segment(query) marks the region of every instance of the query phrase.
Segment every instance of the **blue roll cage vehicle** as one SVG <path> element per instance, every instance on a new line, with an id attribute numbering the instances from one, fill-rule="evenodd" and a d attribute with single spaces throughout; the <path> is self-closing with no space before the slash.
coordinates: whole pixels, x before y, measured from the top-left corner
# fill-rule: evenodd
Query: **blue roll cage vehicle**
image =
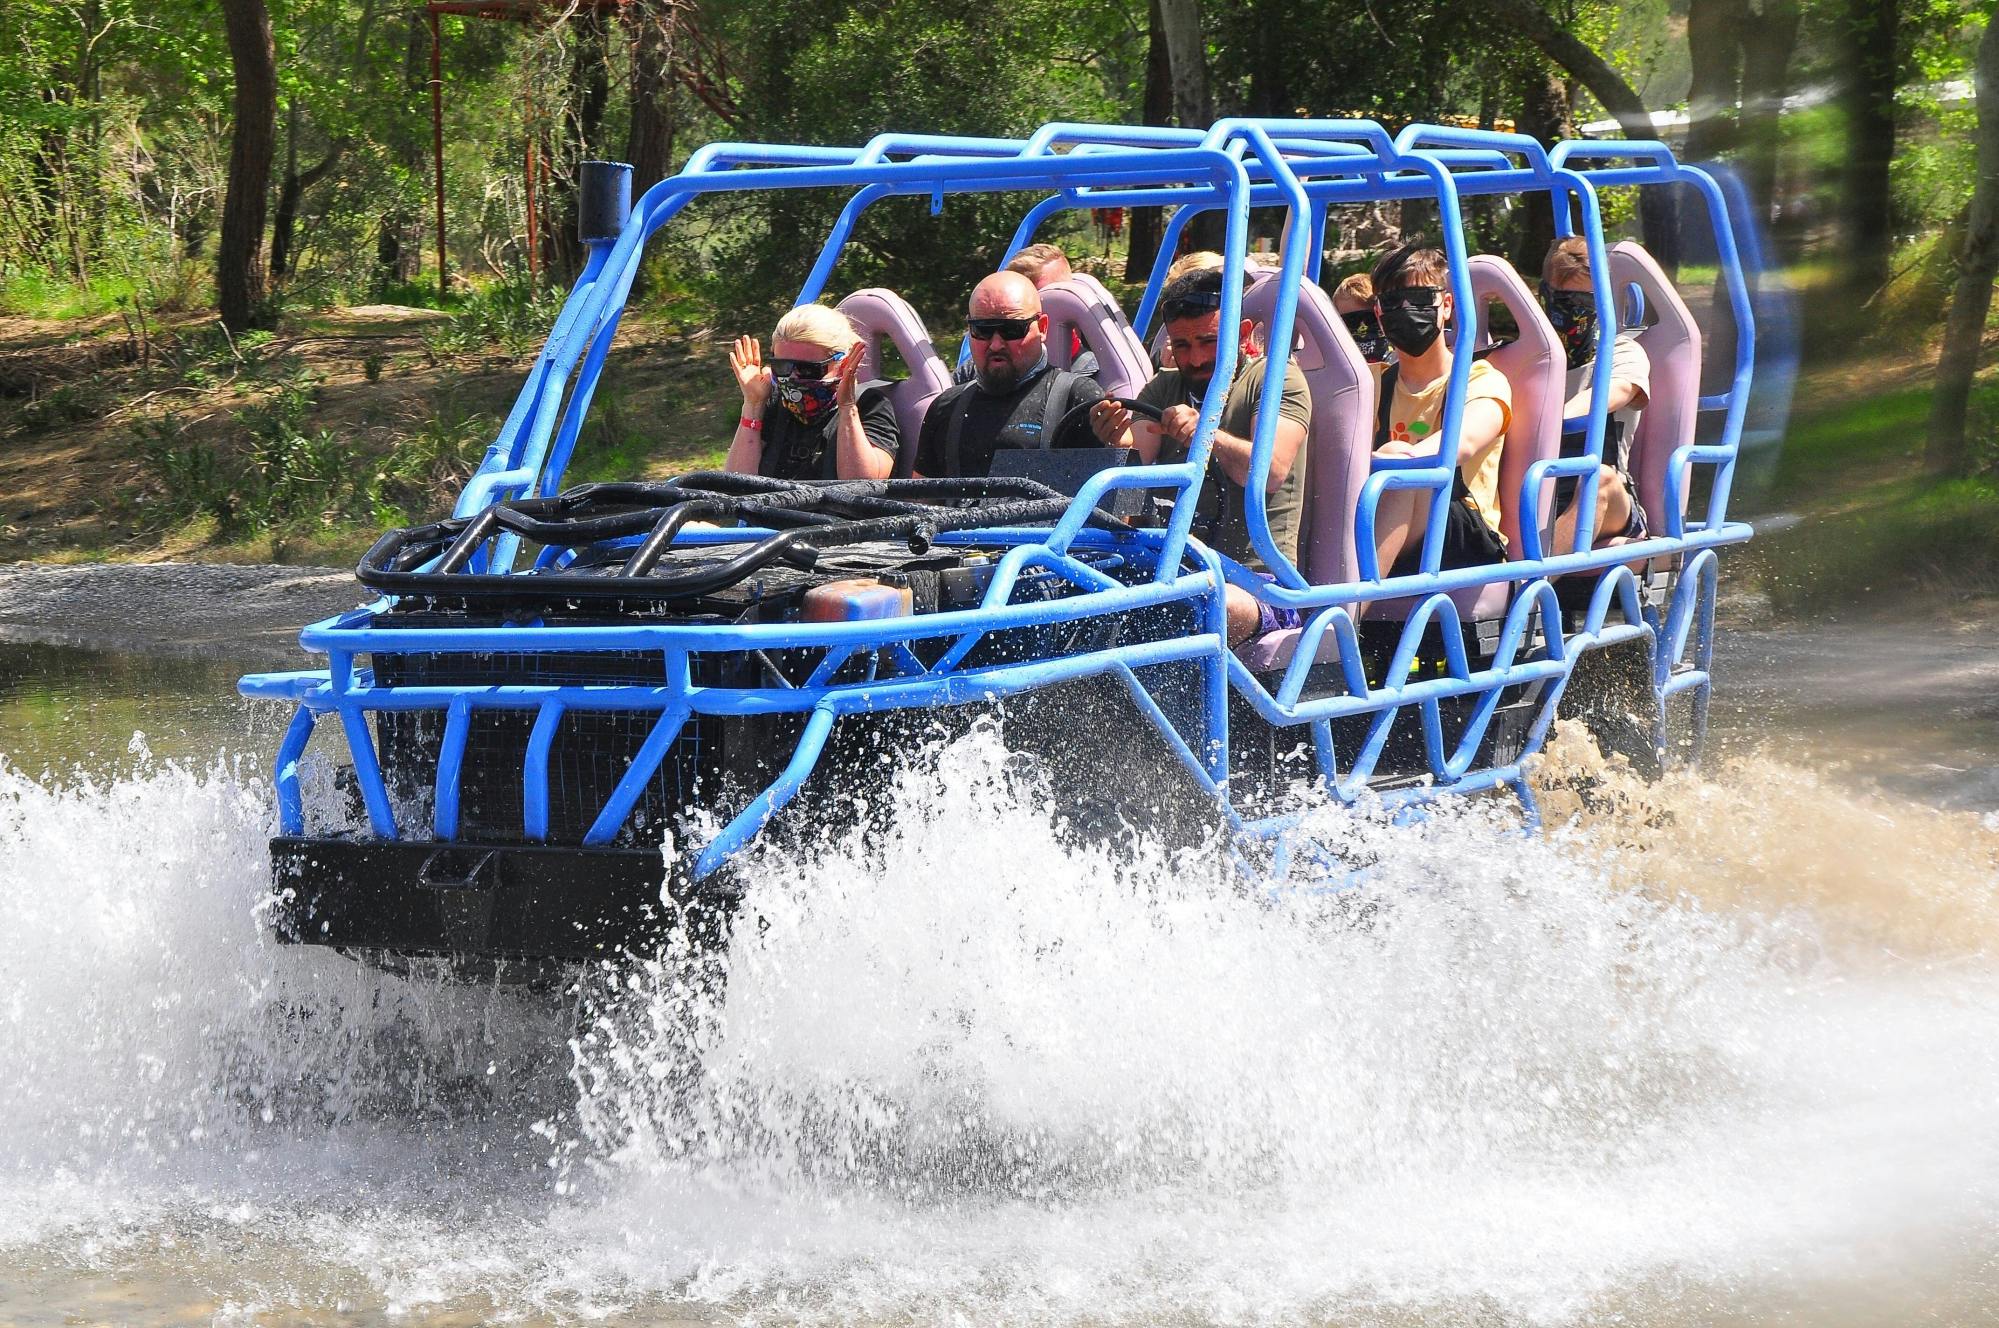
<path id="1" fill-rule="evenodd" d="M 1648 141 L 1538 142 L 1526 136 L 1417 125 L 1392 136 L 1373 121 L 1230 119 L 1207 131 L 1052 123 L 1025 140 L 885 135 L 858 149 L 717 143 L 630 205 L 628 167 L 593 163 L 584 183 L 586 263 L 508 419 L 447 520 L 386 534 L 357 569 L 378 600 L 303 631 L 325 670 L 246 676 L 241 692 L 296 707 L 274 769 L 281 833 L 272 841 L 279 935 L 368 955 L 571 961 L 644 945 L 683 907 L 726 915 L 739 890 L 730 866 L 759 835 L 806 832 L 851 809 L 838 790 L 916 728 L 999 712 L 1009 742 L 1046 752 L 1076 810 L 1206 834 L 1219 823 L 1258 874 L 1280 880 L 1338 873 L 1338 850 L 1300 832 L 1299 781 L 1332 797 L 1415 804 L 1450 793 L 1508 789 L 1535 815 L 1523 769 L 1559 713 L 1579 713 L 1654 764 L 1696 752 L 1706 724 L 1718 550 L 1751 534 L 1726 514 L 1756 346 L 1742 253 L 1755 245 L 1723 182 Z M 817 300 L 862 212 L 880 199 L 1007 191 L 1046 193 L 1021 221 L 1009 257 L 1055 213 L 1091 207 L 1175 207 L 1135 324 L 1149 325 L 1181 227 L 1205 209 L 1226 214 L 1222 327 L 1251 313 L 1264 325 L 1263 400 L 1281 395 L 1288 358 L 1313 371 L 1314 429 L 1304 448 L 1317 528 L 1295 558 L 1273 540 L 1262 504 L 1278 414 L 1258 413 L 1245 518 L 1269 580 L 1219 555 L 1196 537 L 1197 502 L 1238 349 L 1225 335 L 1184 464 L 1127 464 L 1122 452 L 1028 454 L 1012 476 L 806 483 L 715 473 L 562 489 L 562 479 L 650 235 L 706 194 L 811 187 L 853 191 L 798 299 Z M 1597 548 L 1589 531 L 1608 420 L 1600 403 L 1583 422 L 1581 455 L 1559 456 L 1561 352 L 1537 443 L 1509 437 L 1512 560 L 1437 572 L 1472 353 L 1454 354 L 1435 457 L 1372 459 L 1373 380 L 1317 283 L 1330 207 L 1415 199 L 1437 208 L 1460 349 L 1480 347 L 1487 300 L 1508 295 L 1527 367 L 1547 384 L 1548 339 L 1503 262 L 1467 255 L 1461 199 L 1536 194 L 1551 198 L 1559 229 L 1586 239 L 1599 318 L 1592 400 L 1606 400 L 1614 336 L 1652 317 L 1669 341 L 1633 457 L 1653 534 Z M 1705 207 L 1734 365 L 1721 392 L 1700 396 L 1700 330 L 1641 249 L 1606 245 L 1597 191 L 1612 186 L 1678 189 Z M 1431 507 L 1421 573 L 1384 577 L 1374 553 L 1376 504 L 1391 489 L 1426 491 Z M 345 739 L 354 825 L 306 803 L 300 767 L 323 718 Z M 1226 641 L 1225 584 L 1302 613 L 1303 626 L 1232 652 Z M 855 583 L 894 589 L 889 617 L 807 614 L 809 593 Z M 1283 209 L 1289 237 L 1276 270 L 1253 278 L 1246 264 L 1252 208 Z M 1580 531 L 1567 553 L 1547 548 L 1549 494 L 1560 476 L 1579 484 Z M 1144 344 L 1102 299 L 1077 330 Z M 936 373 L 928 342 L 897 341 L 912 370 Z M 690 811 L 721 827 L 682 853 Z"/>

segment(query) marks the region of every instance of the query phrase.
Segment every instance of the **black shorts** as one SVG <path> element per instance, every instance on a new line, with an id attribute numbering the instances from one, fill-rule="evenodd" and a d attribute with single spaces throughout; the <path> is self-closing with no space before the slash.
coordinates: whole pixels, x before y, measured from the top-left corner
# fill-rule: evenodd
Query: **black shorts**
<path id="1" fill-rule="evenodd" d="M 1447 506 L 1439 571 L 1501 563 L 1508 556 L 1504 540 L 1485 520 L 1474 506 L 1460 474 L 1454 474 L 1451 498 Z M 1411 575 L 1421 571 L 1422 540 L 1412 540 L 1398 558 L 1389 576 Z"/>
<path id="2" fill-rule="evenodd" d="M 1617 468 L 1617 474 L 1625 489 L 1630 505 L 1630 513 L 1622 529 L 1614 531 L 1597 531 L 1595 537 L 1596 543 L 1618 538 L 1630 540 L 1643 539 L 1647 533 L 1647 522 L 1643 507 L 1638 501 L 1635 481 L 1627 472 Z M 1580 483 L 1579 477 L 1565 476 L 1557 479 L 1554 492 L 1554 513 L 1558 516 L 1567 510 L 1574 502 Z"/>

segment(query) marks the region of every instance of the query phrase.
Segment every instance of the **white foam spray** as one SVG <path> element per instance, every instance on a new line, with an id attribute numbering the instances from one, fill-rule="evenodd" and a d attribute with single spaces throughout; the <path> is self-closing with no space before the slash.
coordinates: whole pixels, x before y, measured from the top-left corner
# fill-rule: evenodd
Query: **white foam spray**
<path id="1" fill-rule="evenodd" d="M 1079 845 L 1051 826 L 1052 786 L 980 734 L 916 763 L 885 788 L 903 813 L 888 835 L 757 856 L 745 918 L 717 972 L 667 960 L 588 976 L 581 1027 L 564 998 L 376 974 L 331 953 L 274 945 L 259 928 L 268 790 L 232 770 L 151 766 L 117 782 L 44 784 L 0 768 L 0 1068 L 10 1089 L 0 1133 L 0 1262 L 180 1270 L 217 1299 L 252 1310 L 449 1307 L 576 1320 L 649 1305 L 769 1322 L 1550 1322 L 1699 1319 L 1698 1307 L 1920 1259 L 1981 1261 L 1999 1249 L 1999 979 L 1978 942 L 1920 948 L 1803 888 L 1759 889 L 1722 836 L 1703 846 L 1583 829 L 1523 837 L 1498 807 L 1456 806 L 1414 828 L 1327 808 L 1313 829 L 1375 864 L 1363 895 L 1264 895 L 1205 854 Z M 1950 931 L 1935 880 L 1909 880 L 1930 936 Z M 1894 865 L 1869 886 L 1890 899 Z"/>

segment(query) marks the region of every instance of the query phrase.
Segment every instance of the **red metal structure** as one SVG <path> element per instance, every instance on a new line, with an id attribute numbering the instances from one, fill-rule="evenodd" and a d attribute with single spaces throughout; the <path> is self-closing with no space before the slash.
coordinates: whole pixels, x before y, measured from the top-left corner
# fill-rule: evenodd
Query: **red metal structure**
<path id="1" fill-rule="evenodd" d="M 643 5 L 642 0 L 427 0 L 425 7 L 431 36 L 430 81 L 433 126 L 434 196 L 439 293 L 444 296 L 447 280 L 441 17 L 447 16 L 492 19 L 530 24 L 555 24 L 585 13 L 622 18 L 627 8 L 649 8 L 672 25 L 674 37 L 670 68 L 674 77 L 724 123 L 733 126 L 741 113 L 729 89 L 730 77 L 723 49 L 699 29 L 691 6 L 682 0 Z M 538 273 L 540 230 L 536 193 L 538 180 L 547 181 L 547 164 L 538 150 L 533 130 L 534 100 L 532 86 L 524 90 L 523 117 L 527 128 L 524 161 L 527 262 L 531 278 Z"/>

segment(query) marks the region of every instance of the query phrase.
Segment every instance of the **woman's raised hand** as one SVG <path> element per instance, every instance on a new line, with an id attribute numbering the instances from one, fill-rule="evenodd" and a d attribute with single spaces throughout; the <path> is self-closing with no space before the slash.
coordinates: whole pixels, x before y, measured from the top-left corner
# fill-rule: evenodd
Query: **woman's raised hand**
<path id="1" fill-rule="evenodd" d="M 849 349 L 837 370 L 835 408 L 843 409 L 856 405 L 858 373 L 866 348 L 866 342 L 856 341 Z"/>
<path id="2" fill-rule="evenodd" d="M 754 416 L 761 414 L 768 402 L 773 389 L 773 382 L 769 372 L 762 364 L 760 346 L 756 338 L 742 335 L 735 340 L 729 353 L 729 361 L 741 390 L 745 415 Z"/>

